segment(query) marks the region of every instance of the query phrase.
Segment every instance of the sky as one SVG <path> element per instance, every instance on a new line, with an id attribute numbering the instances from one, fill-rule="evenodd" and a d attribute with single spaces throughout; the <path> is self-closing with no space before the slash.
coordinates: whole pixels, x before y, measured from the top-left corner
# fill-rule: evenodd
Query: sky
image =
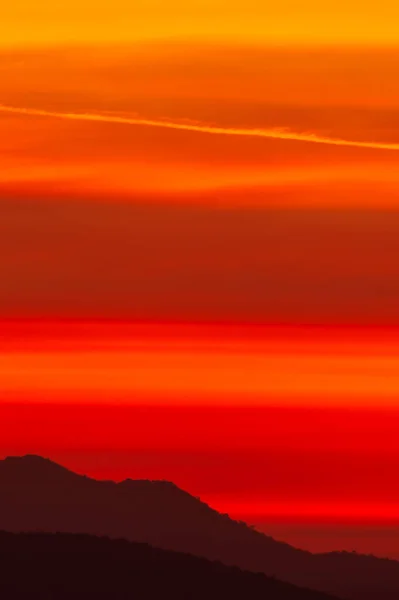
<path id="1" fill-rule="evenodd" d="M 394 474 L 398 468 L 399 369 L 399 51 L 397 2 L 326 2 L 284 0 L 275 5 L 246 2 L 159 0 L 96 2 L 16 0 L 1 10 L 0 48 L 0 455 L 40 453 L 97 478 L 149 477 L 171 480 L 219 509 L 300 546 L 323 550 L 347 548 L 399 556 L 392 537 L 398 526 L 399 489 Z"/>

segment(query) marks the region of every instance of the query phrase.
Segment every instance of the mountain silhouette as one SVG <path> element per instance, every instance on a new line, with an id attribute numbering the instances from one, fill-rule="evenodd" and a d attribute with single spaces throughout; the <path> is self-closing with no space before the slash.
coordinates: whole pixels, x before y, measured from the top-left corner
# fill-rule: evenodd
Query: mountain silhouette
<path id="1" fill-rule="evenodd" d="M 122 482 L 100 481 L 76 474 L 47 459 L 35 456 L 8 458 L 0 462 L 0 530 L 15 532 L 49 532 L 82 533 L 146 543 L 159 548 L 191 554 L 251 571 L 259 572 L 302 587 L 323 591 L 339 597 L 357 600 L 397 600 L 399 596 L 399 562 L 345 552 L 314 554 L 294 548 L 265 535 L 212 509 L 207 505 L 168 481 L 128 480 Z"/>
<path id="2" fill-rule="evenodd" d="M 78 534 L 15 534 L 0 532 L 0 596 L 8 600 L 49 600 L 85 600 L 89 598 L 117 600 L 138 598 L 142 600 L 158 600 L 162 598 L 172 598 L 176 600 L 219 600 L 224 597 L 233 600 L 261 600 L 334 600 L 332 596 L 283 583 L 262 574 L 252 573 L 189 555 L 158 549 L 142 544 Z"/>

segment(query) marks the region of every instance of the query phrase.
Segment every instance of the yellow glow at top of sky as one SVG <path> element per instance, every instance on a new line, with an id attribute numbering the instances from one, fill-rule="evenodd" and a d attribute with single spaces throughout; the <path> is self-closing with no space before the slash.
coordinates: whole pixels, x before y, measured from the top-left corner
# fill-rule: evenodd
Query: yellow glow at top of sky
<path id="1" fill-rule="evenodd" d="M 248 0 L 244 3 L 238 0 L 152 0 L 56 0 L 16 0 L 1 7 L 0 43 L 2 47 L 83 43 L 121 43 L 145 40 L 172 38 L 233 41 L 268 45 L 277 43 L 395 45 L 399 42 L 399 3 L 395 0 L 381 0 L 377 3 L 371 0 L 325 0 L 282 0 L 277 3 Z"/>

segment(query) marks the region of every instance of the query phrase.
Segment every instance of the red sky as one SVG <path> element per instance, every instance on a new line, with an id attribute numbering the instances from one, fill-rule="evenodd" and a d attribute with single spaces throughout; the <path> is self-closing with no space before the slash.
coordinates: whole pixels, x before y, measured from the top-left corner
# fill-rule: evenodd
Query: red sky
<path id="1" fill-rule="evenodd" d="M 169 479 L 226 513 L 249 521 L 279 537 L 287 537 L 287 524 L 311 528 L 294 531 L 292 541 L 314 549 L 330 549 L 349 542 L 361 551 L 370 550 L 370 528 L 381 533 L 398 524 L 399 488 L 394 475 L 399 458 L 397 397 L 399 386 L 398 364 L 399 328 L 370 325 L 281 325 L 144 322 L 68 320 L 61 321 L 3 320 L 0 344 L 2 395 L 0 406 L 0 454 L 36 453 L 51 457 L 72 468 L 99 478 L 122 479 L 126 477 Z M 317 525 L 339 524 L 341 534 L 318 541 L 312 528 Z M 376 550 L 397 556 L 386 532 Z M 355 528 L 350 535 L 342 526 Z"/>
<path id="2" fill-rule="evenodd" d="M 39 452 L 96 477 L 159 477 L 173 480 L 223 511 L 259 524 L 298 543 L 326 550 L 330 534 L 317 541 L 313 526 L 340 524 L 331 547 L 352 544 L 369 552 L 372 525 L 379 553 L 395 553 L 384 529 L 398 521 L 399 490 L 395 477 L 399 455 L 397 438 L 399 382 L 399 87 L 396 1 L 320 4 L 307 0 L 300 5 L 290 0 L 262 12 L 254 2 L 198 1 L 183 6 L 180 0 L 129 3 L 117 0 L 111 14 L 108 3 L 17 0 L 5 9 L 0 28 L 0 454 Z"/>

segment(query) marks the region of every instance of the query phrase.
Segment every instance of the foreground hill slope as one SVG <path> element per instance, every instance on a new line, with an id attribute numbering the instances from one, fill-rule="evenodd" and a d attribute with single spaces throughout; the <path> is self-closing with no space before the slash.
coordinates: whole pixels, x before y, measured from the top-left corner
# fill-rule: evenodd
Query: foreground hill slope
<path id="1" fill-rule="evenodd" d="M 399 562 L 348 553 L 313 554 L 296 549 L 287 544 L 279 542 L 221 514 L 171 483 L 162 481 L 138 481 L 128 480 L 121 483 L 94 480 L 74 473 L 46 459 L 34 456 L 8 458 L 0 462 L 0 529 L 14 532 L 29 531 L 84 533 L 147 543 L 153 546 L 192 554 L 268 575 L 304 587 L 324 591 L 340 597 L 355 600 L 397 600 L 399 596 Z"/>
<path id="2" fill-rule="evenodd" d="M 90 598 L 116 600 L 128 599 L 155 600 L 170 598 L 177 600 L 219 600 L 223 598 L 242 600 L 334 600 L 331 596 L 314 591 L 303 589 L 268 578 L 262 574 L 251 573 L 196 557 L 153 548 L 147 545 L 79 534 L 13 534 L 0 532 L 0 596 L 9 600 L 35 599 L 68 600 L 86 600 Z"/>

